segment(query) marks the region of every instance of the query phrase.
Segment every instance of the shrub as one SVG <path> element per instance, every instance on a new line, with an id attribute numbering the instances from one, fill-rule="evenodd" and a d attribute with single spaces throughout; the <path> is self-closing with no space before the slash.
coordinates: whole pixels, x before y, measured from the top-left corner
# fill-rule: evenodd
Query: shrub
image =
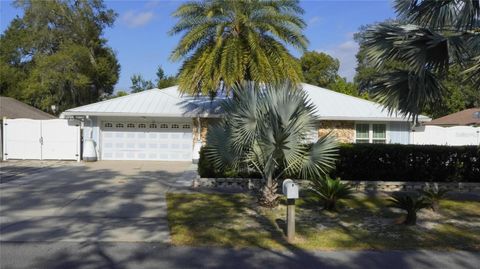
<path id="1" fill-rule="evenodd" d="M 390 198 L 391 203 L 391 207 L 399 208 L 406 211 L 407 213 L 406 219 L 404 220 L 403 224 L 408 225 L 415 225 L 417 220 L 417 212 L 422 209 L 430 206 L 430 203 L 422 196 L 404 193 L 398 194 L 400 193 L 394 193 Z"/>
<path id="2" fill-rule="evenodd" d="M 450 182 L 454 181 L 473 182 L 480 182 L 480 154 L 479 147 L 473 146 L 445 146 L 421 145 L 378 144 L 345 144 L 340 147 L 338 160 L 336 164 L 336 169 L 332 173 L 332 177 L 339 177 L 343 180 L 388 181 L 423 181 Z"/>
<path id="3" fill-rule="evenodd" d="M 480 182 L 480 148 L 475 146 L 444 146 L 422 145 L 376 144 L 343 144 L 340 148 L 336 168 L 329 174 L 333 178 L 340 178 L 344 180 L 381 181 L 401 181 L 454 182 L 458 181 L 467 182 Z M 259 174 L 243 169 L 237 172 L 231 171 L 216 171 L 204 157 L 202 149 L 198 170 L 201 177 L 225 177 L 229 175 L 233 177 L 239 177 L 260 178 Z M 285 175 L 286 179 L 293 175 Z"/>
<path id="4" fill-rule="evenodd" d="M 338 200 L 343 199 L 350 198 L 352 194 L 352 188 L 347 184 L 343 183 L 338 179 L 334 179 L 327 177 L 324 179 L 319 178 L 310 180 L 311 182 L 310 190 L 319 197 L 322 203 L 325 210 L 333 211 L 336 210 L 336 204 Z"/>
<path id="5" fill-rule="evenodd" d="M 448 190 L 446 189 L 439 188 L 437 184 L 432 185 L 434 186 L 427 185 L 422 191 L 422 194 L 425 199 L 429 202 L 433 211 L 438 211 L 439 207 L 439 203 L 445 196 L 448 192 Z"/>

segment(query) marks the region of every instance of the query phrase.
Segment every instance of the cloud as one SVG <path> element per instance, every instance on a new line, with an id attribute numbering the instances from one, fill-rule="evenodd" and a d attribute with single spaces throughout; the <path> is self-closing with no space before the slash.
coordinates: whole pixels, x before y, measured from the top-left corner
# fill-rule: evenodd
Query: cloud
<path id="1" fill-rule="evenodd" d="M 315 24 L 320 21 L 321 18 L 319 16 L 315 16 L 313 17 L 308 20 L 308 24 L 313 25 L 311 24 Z"/>
<path id="2" fill-rule="evenodd" d="M 121 20 L 130 28 L 134 28 L 139 27 L 145 25 L 150 22 L 153 18 L 154 17 L 154 13 L 150 11 L 143 12 L 133 11 L 127 11 L 126 13 L 122 15 Z"/>
<path id="3" fill-rule="evenodd" d="M 321 51 L 326 53 L 339 60 L 340 62 L 339 75 L 348 79 L 346 80 L 352 81 L 355 74 L 355 70 L 357 63 L 356 55 L 358 51 L 359 47 L 357 43 L 352 39 L 343 42 L 339 44 L 329 47 L 325 49 L 319 49 L 316 51 Z"/>

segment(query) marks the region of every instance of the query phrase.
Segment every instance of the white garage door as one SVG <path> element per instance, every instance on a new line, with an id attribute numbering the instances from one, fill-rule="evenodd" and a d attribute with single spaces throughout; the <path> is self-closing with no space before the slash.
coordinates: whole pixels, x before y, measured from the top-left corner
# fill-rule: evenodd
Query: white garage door
<path id="1" fill-rule="evenodd" d="M 191 123 L 148 123 L 126 122 L 114 122 L 106 121 L 102 123 L 102 134 L 101 151 L 103 160 L 153 160 L 176 161 L 191 161 L 192 155 L 193 140 Z"/>

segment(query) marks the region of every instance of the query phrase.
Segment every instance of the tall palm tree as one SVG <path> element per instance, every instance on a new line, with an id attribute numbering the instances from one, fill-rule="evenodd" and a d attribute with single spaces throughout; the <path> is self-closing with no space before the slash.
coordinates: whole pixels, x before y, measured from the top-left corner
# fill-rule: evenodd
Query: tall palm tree
<path id="1" fill-rule="evenodd" d="M 395 0 L 395 7 L 401 22 L 381 23 L 367 30 L 363 42 L 369 59 L 378 70 L 383 70 L 386 63 L 393 61 L 401 62 L 405 66 L 381 74 L 375 81 L 372 88 L 373 96 L 392 110 L 398 110 L 416 119 L 418 115 L 426 105 L 434 105 L 442 101 L 444 90 L 439 78 L 445 76 L 450 66 L 457 65 L 463 69 L 480 89 L 480 7 L 479 0 Z"/>
<path id="2" fill-rule="evenodd" d="M 300 16 L 304 11 L 299 5 L 298 0 L 207 0 L 190 2 L 181 5 L 172 16 L 180 19 L 170 32 L 171 35 L 183 33 L 182 38 L 171 54 L 171 59 L 175 61 L 184 60 L 178 78 L 180 91 L 190 93 L 206 93 L 222 88 L 228 90 L 234 83 L 245 79 L 264 83 L 277 82 L 286 79 L 296 82 L 301 82 L 302 74 L 298 61 L 289 52 L 287 46 L 293 47 L 301 51 L 305 51 L 308 42 L 302 31 L 306 25 Z"/>
<path id="3" fill-rule="evenodd" d="M 269 85 L 247 82 L 233 85 L 234 98 L 225 101 L 222 105 L 226 115 L 219 124 L 208 129 L 206 155 L 217 169 L 238 169 L 246 166 L 259 172 L 263 179 L 263 186 L 259 194 L 259 204 L 266 207 L 275 207 L 278 203 L 277 187 L 279 179 L 287 174 L 298 178 L 323 177 L 334 163 L 336 152 L 336 142 L 331 136 L 321 137 L 317 142 L 312 145 L 306 143 L 307 134 L 315 127 L 316 118 L 314 114 L 315 108 L 308 100 L 303 90 L 298 90 L 296 84 L 288 83 Z"/>

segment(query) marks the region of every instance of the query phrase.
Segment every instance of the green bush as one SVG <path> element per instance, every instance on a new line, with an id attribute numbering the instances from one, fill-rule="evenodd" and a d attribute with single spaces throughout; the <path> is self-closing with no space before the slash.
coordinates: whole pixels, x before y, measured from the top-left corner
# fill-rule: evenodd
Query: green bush
<path id="1" fill-rule="evenodd" d="M 351 187 L 347 184 L 343 183 L 338 179 L 333 179 L 327 176 L 326 178 L 322 179 L 319 178 L 311 180 L 311 185 L 309 189 L 317 196 L 322 203 L 325 210 L 332 211 L 336 211 L 336 205 L 338 200 L 343 199 L 347 199 L 351 197 L 353 192 Z"/>
<path id="2" fill-rule="evenodd" d="M 469 182 L 480 182 L 480 154 L 479 147 L 473 146 L 445 146 L 421 145 L 378 144 L 343 144 L 339 150 L 339 157 L 336 164 L 336 168 L 332 173 L 332 177 L 339 177 L 344 180 L 385 181 L 421 181 L 452 182 L 456 181 Z"/>
<path id="3" fill-rule="evenodd" d="M 391 207 L 398 208 L 403 210 L 407 212 L 406 217 L 402 224 L 409 225 L 415 225 L 417 220 L 417 212 L 424 208 L 430 207 L 431 205 L 424 197 L 417 194 L 401 193 L 395 193 L 390 196 Z"/>
<path id="4" fill-rule="evenodd" d="M 422 145 L 378 144 L 344 144 L 340 146 L 338 159 L 336 163 L 336 168 L 331 171 L 330 176 L 344 180 L 373 181 L 401 181 L 454 182 L 458 181 L 465 182 L 480 182 L 480 148 L 475 146 L 444 146 Z M 219 171 L 213 168 L 201 149 L 198 171 L 201 177 L 239 177 L 260 178 L 259 174 L 252 173 L 245 169 L 241 171 Z M 285 178 L 296 178 L 291 175 L 285 175 Z"/>

